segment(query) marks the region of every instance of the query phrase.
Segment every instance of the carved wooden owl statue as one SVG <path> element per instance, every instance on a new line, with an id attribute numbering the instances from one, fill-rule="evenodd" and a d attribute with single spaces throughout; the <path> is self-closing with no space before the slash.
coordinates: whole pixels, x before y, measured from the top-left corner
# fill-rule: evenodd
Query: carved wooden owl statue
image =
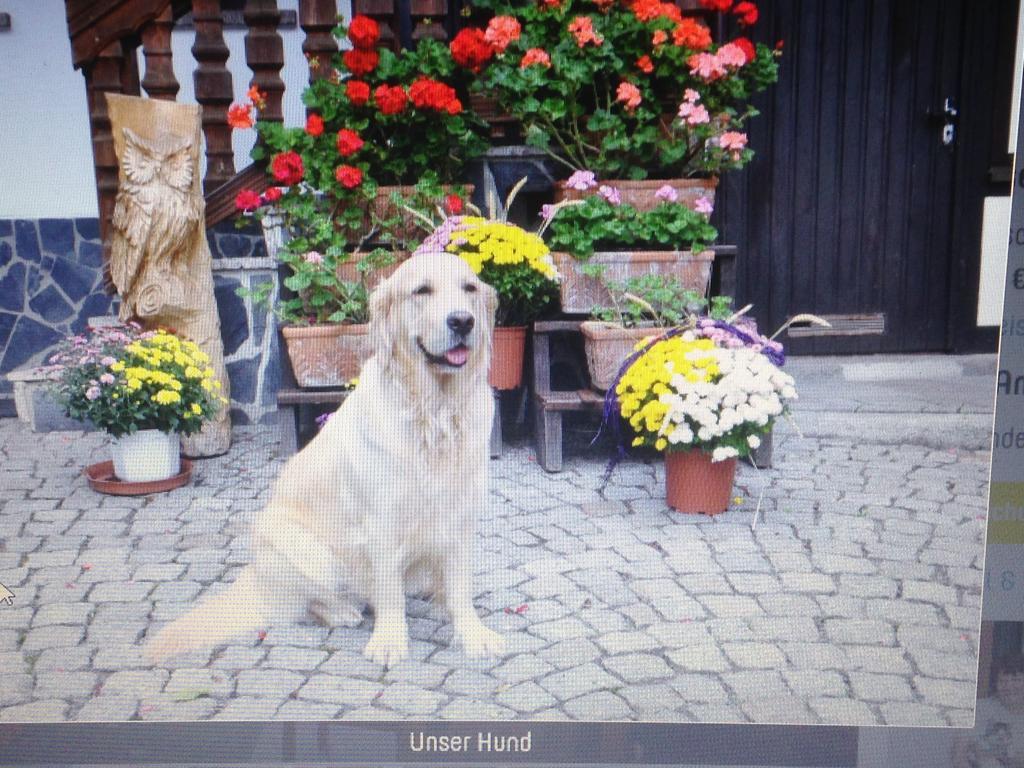
<path id="1" fill-rule="evenodd" d="M 124 180 L 117 195 L 112 219 L 113 231 L 110 261 L 110 276 L 122 299 L 120 314 L 122 320 L 152 317 L 165 306 L 187 309 L 186 281 L 188 265 L 179 255 L 186 252 L 203 216 L 204 202 L 194 189 L 191 139 L 170 136 L 162 140 L 145 140 L 126 127 L 123 131 L 125 145 L 122 160 Z"/>
<path id="2" fill-rule="evenodd" d="M 225 364 L 212 269 L 212 259 L 205 232 L 205 206 L 199 177 L 201 136 L 200 131 L 201 110 L 200 106 L 107 93 L 106 97 L 119 168 L 119 187 L 112 218 L 108 274 L 121 297 L 120 319 L 138 319 L 145 328 L 165 327 L 196 343 L 209 357 L 224 398 L 230 398 L 230 383 Z M 190 457 L 219 455 L 229 449 L 231 438 L 229 410 L 227 406 L 197 434 L 183 438 L 183 452 Z"/>

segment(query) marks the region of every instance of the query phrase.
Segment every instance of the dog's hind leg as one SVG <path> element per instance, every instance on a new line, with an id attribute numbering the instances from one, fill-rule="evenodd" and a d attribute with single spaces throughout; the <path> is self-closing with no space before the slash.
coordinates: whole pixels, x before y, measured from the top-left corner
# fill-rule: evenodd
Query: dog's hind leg
<path id="1" fill-rule="evenodd" d="M 285 514 L 275 510 L 276 514 L 266 514 L 257 523 L 254 533 L 257 543 L 274 551 L 313 583 L 317 589 L 332 592 L 337 588 L 339 580 L 337 559 L 329 547 L 316 537 L 315 533 Z"/>

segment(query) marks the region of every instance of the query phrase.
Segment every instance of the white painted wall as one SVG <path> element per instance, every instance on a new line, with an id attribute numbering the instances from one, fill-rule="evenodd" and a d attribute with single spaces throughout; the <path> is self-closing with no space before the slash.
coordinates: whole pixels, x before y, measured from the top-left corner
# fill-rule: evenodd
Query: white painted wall
<path id="1" fill-rule="evenodd" d="M 12 16 L 12 31 L 0 34 L 0 210 L 0 218 L 87 217 L 97 215 L 97 207 L 84 79 L 72 66 L 63 0 L 23 0 L 5 4 L 3 9 Z"/>
<path id="2" fill-rule="evenodd" d="M 2 8 L 12 15 L 12 31 L 0 34 L 0 180 L 0 218 L 96 217 L 97 207 L 84 79 L 80 71 L 73 70 L 63 0 L 19 0 Z M 297 125 L 305 122 L 301 94 L 308 77 L 301 47 L 303 32 L 297 27 L 280 31 L 285 47 L 285 66 L 281 74 L 286 84 L 284 111 L 286 124 Z M 195 103 L 192 73 L 197 65 L 190 50 L 194 40 L 193 30 L 176 30 L 172 36 L 174 71 L 180 86 L 178 102 Z M 228 66 L 232 73 L 235 99 L 242 101 L 252 75 L 244 59 L 244 29 L 230 29 L 223 32 L 230 51 Z M 247 166 L 255 131 L 235 131 L 234 136 L 236 170 Z M 297 0 L 278 0 L 281 10 L 297 10 Z M 349 0 L 338 0 L 339 12 L 349 17 Z M 140 52 L 140 77 L 145 75 Z"/>

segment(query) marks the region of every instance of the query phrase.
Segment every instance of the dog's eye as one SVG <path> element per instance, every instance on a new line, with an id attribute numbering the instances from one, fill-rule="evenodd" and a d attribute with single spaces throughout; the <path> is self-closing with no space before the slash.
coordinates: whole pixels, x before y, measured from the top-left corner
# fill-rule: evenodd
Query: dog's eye
<path id="1" fill-rule="evenodd" d="M 433 292 L 432 286 L 425 284 L 416 288 L 413 292 L 414 295 L 419 296 L 424 296 L 431 295 Z"/>
<path id="2" fill-rule="evenodd" d="M 463 286 L 463 290 L 468 293 L 473 293 L 477 292 L 477 285 L 470 283 L 468 283 Z"/>

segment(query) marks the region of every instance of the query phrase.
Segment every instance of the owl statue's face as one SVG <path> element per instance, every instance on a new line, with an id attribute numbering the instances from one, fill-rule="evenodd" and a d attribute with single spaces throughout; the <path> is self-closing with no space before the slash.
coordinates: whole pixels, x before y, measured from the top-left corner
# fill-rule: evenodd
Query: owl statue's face
<path id="1" fill-rule="evenodd" d="M 139 136 L 128 128 L 124 128 L 125 147 L 122 160 L 122 165 L 126 178 L 130 183 L 141 186 L 157 183 L 186 194 L 191 190 L 193 180 L 192 139 L 172 137 L 166 140 L 149 141 Z"/>

